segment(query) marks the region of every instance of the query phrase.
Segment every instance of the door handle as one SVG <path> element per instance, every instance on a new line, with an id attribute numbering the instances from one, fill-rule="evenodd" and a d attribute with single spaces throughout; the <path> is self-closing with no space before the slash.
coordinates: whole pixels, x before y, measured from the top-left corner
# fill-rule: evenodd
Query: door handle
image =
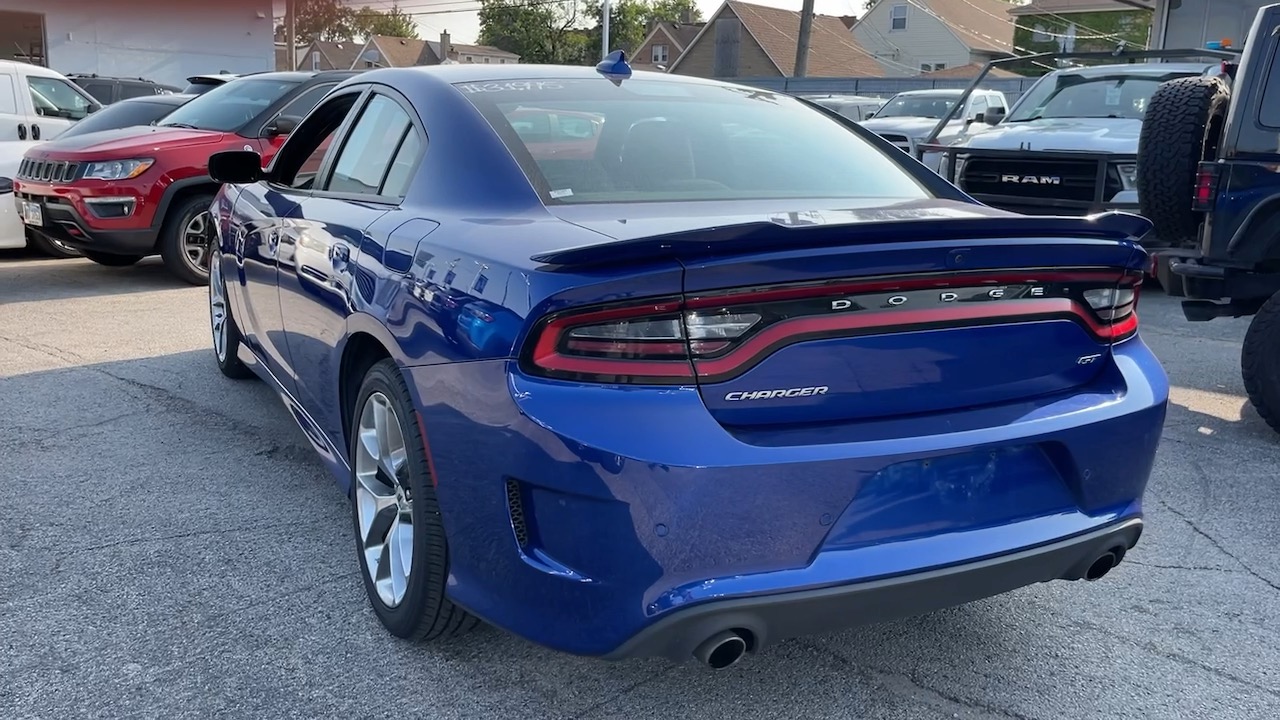
<path id="1" fill-rule="evenodd" d="M 20 123 L 17 127 L 18 135 L 19 140 L 26 140 L 27 136 L 27 129 L 25 124 Z"/>
<path id="2" fill-rule="evenodd" d="M 31 127 L 31 134 L 33 140 L 40 140 L 41 134 L 40 127 L 33 123 Z"/>

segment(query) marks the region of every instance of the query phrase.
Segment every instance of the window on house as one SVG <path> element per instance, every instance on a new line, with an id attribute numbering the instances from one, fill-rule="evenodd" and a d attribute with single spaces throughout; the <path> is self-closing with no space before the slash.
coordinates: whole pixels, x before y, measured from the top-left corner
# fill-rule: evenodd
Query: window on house
<path id="1" fill-rule="evenodd" d="M 934 63 L 933 68 L 934 71 L 944 70 L 948 67 L 946 63 Z"/>
<path id="2" fill-rule="evenodd" d="M 311 55 L 311 68 L 314 72 L 320 70 L 320 53 L 317 51 L 313 51 Z"/>
<path id="3" fill-rule="evenodd" d="M 471 63 L 475 62 L 473 56 L 466 56 L 465 58 L 465 62 Z"/>
<path id="4" fill-rule="evenodd" d="M 652 46 L 652 63 L 659 64 L 668 62 L 669 56 L 669 47 L 665 44 L 657 44 Z"/>
<path id="5" fill-rule="evenodd" d="M 890 30 L 905 30 L 907 26 L 907 18 L 908 6 L 905 4 L 893 5 L 890 12 L 891 26 Z"/>
<path id="6" fill-rule="evenodd" d="M 487 57 L 483 57 L 483 62 L 487 64 L 491 62 L 491 58 Z"/>

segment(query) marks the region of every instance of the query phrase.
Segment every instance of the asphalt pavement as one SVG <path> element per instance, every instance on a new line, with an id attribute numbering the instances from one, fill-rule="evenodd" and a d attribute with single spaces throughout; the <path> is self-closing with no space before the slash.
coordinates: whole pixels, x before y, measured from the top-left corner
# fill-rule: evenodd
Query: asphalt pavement
<path id="1" fill-rule="evenodd" d="M 1175 387 L 1160 454 L 1147 497 L 1147 532 L 1125 562 L 1101 582 L 1051 583 L 914 619 L 785 642 L 722 672 L 657 660 L 613 664 L 558 654 L 486 627 L 449 646 L 414 646 L 387 636 L 365 604 L 346 504 L 283 407 L 261 383 L 228 381 L 216 371 L 209 347 L 205 290 L 179 284 L 153 259 L 126 270 L 18 254 L 0 255 L 0 718 L 252 717 L 591 718 L 863 718 L 875 720 L 941 718 L 1276 718 L 1280 699 L 1280 440 L 1245 401 L 1237 363 L 1247 319 L 1185 323 L 1174 300 L 1149 292 L 1140 302 L 1144 336 L 1164 362 Z"/>

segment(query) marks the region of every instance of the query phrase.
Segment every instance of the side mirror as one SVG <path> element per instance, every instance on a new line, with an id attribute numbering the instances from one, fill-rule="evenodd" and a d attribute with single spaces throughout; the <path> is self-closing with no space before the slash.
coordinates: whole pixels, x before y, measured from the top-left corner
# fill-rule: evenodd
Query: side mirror
<path id="1" fill-rule="evenodd" d="M 992 126 L 996 125 L 1004 119 L 1006 112 L 1004 108 L 997 107 L 993 107 L 978 116 L 978 120 Z"/>
<path id="2" fill-rule="evenodd" d="M 243 150 L 234 150 L 215 153 L 210 158 L 208 168 L 210 177 L 216 182 L 222 184 L 249 184 L 257 182 L 263 178 L 262 159 L 258 152 Z"/>
<path id="3" fill-rule="evenodd" d="M 874 117 L 875 117 L 876 113 L 875 111 L 869 111 L 871 112 L 868 112 L 864 115 L 864 119 L 870 119 Z"/>
<path id="4" fill-rule="evenodd" d="M 0 194 L 12 193 L 14 189 L 14 184 L 12 179 L 7 177 L 0 177 Z"/>
<path id="5" fill-rule="evenodd" d="M 280 115 L 270 122 L 265 129 L 267 137 L 275 137 L 289 134 L 296 129 L 302 119 L 295 116 Z"/>

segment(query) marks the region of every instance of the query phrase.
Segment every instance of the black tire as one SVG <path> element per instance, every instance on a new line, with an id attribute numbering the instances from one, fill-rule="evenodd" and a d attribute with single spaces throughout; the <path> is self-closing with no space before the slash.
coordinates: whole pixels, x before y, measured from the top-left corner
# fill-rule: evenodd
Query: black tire
<path id="1" fill-rule="evenodd" d="M 65 259 L 80 257 L 81 253 L 67 245 L 57 242 L 40 231 L 28 229 L 26 233 L 27 242 L 32 248 L 45 255 L 56 258 Z"/>
<path id="2" fill-rule="evenodd" d="M 1194 246 L 1203 215 L 1191 209 L 1198 163 L 1215 157 L 1221 140 L 1230 94 L 1228 86 L 1218 77 L 1197 76 L 1177 79 L 1161 84 L 1150 99 L 1142 124 L 1138 149 L 1136 182 L 1141 214 L 1152 221 L 1155 235 L 1164 246 Z"/>
<path id="3" fill-rule="evenodd" d="M 255 377 L 253 371 L 240 359 L 238 354 L 242 343 L 242 336 L 234 319 L 227 297 L 225 281 L 220 272 L 213 272 L 209 284 L 211 332 L 213 336 L 214 359 L 223 376 L 236 380 L 247 380 Z M 225 337 L 224 352 L 219 356 L 217 337 L 218 330 L 213 318 L 216 299 L 219 295 L 222 299 Z"/>
<path id="4" fill-rule="evenodd" d="M 142 256 L 132 255 L 119 255 L 86 250 L 82 252 L 83 256 L 97 264 L 109 267 L 125 267 L 133 265 L 143 259 Z"/>
<path id="5" fill-rule="evenodd" d="M 358 561 L 369 601 L 380 621 L 392 635 L 414 641 L 437 641 L 459 636 L 475 628 L 480 621 L 449 600 L 445 592 L 448 575 L 448 545 L 417 416 L 413 409 L 411 396 L 401 373 L 393 360 L 387 359 L 374 364 L 365 376 L 354 404 L 351 422 L 352 494 L 352 515 Z M 360 418 L 367 401 L 375 393 L 380 393 L 387 398 L 398 419 L 407 457 L 405 471 L 412 497 L 413 548 L 408 581 L 403 599 L 393 607 L 387 605 L 379 596 L 368 568 L 361 536 L 355 473 Z"/>
<path id="6" fill-rule="evenodd" d="M 1262 419 L 1275 431 L 1280 432 L 1280 292 L 1265 302 L 1253 317 L 1243 343 L 1241 358 L 1242 377 L 1249 400 Z"/>
<path id="7" fill-rule="evenodd" d="M 206 227 L 209 233 L 209 240 L 204 253 L 205 263 L 202 267 L 196 264 L 188 254 L 185 239 L 186 230 L 197 216 L 210 213 L 210 206 L 214 198 L 213 194 L 196 194 L 183 199 L 170 208 L 162 227 L 159 243 L 160 253 L 166 267 L 173 275 L 193 285 L 202 285 L 207 283 L 209 278 L 207 261 L 211 254 L 212 234 L 212 217 L 206 218 Z"/>

